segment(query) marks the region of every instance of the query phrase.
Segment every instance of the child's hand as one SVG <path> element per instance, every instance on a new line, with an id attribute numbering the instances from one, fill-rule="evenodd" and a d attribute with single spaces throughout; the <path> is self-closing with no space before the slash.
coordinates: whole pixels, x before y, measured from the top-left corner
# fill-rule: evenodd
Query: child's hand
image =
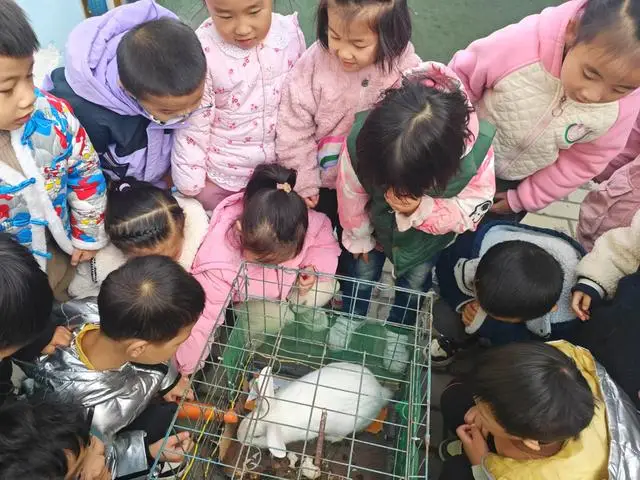
<path id="1" fill-rule="evenodd" d="M 590 314 L 589 312 L 592 301 L 591 297 L 585 293 L 580 291 L 575 291 L 572 297 L 572 301 L 571 305 L 574 312 L 579 319 L 584 322 L 590 320 Z"/>
<path id="2" fill-rule="evenodd" d="M 149 454 L 156 460 L 160 456 L 159 460 L 167 462 L 180 462 L 184 459 L 184 454 L 190 452 L 194 445 L 189 433 L 184 431 L 170 437 L 166 440 L 165 449 L 161 452 L 164 439 L 161 439 L 149 446 Z"/>
<path id="3" fill-rule="evenodd" d="M 319 201 L 319 195 L 311 195 L 313 196 L 305 197 L 304 200 L 307 207 L 311 209 L 315 209 Z"/>
<path id="4" fill-rule="evenodd" d="M 71 265 L 76 266 L 80 263 L 89 261 L 95 257 L 98 251 L 96 250 L 83 250 L 74 248 L 71 259 Z"/>
<path id="5" fill-rule="evenodd" d="M 66 347 L 70 345 L 72 338 L 72 334 L 70 330 L 65 327 L 59 326 L 55 330 L 53 335 L 48 345 L 45 346 L 41 352 L 42 354 L 49 355 L 53 354 L 58 346 Z"/>
<path id="6" fill-rule="evenodd" d="M 83 466 L 79 476 L 80 480 L 111 480 L 112 477 L 106 465 L 104 443 L 92 435 L 90 444 L 88 448 Z"/>
<path id="7" fill-rule="evenodd" d="M 464 305 L 462 313 L 462 320 L 465 326 L 468 326 L 472 324 L 474 319 L 480 308 L 479 303 L 475 300 L 474 300 Z"/>
<path id="8" fill-rule="evenodd" d="M 495 195 L 494 199 L 494 203 L 490 211 L 490 212 L 498 214 L 503 215 L 514 213 L 509 204 L 507 196 L 507 192 L 500 192 Z"/>
<path id="9" fill-rule="evenodd" d="M 302 272 L 298 275 L 297 284 L 300 296 L 306 295 L 312 288 L 316 282 L 317 279 L 315 266 L 304 267 Z"/>
<path id="10" fill-rule="evenodd" d="M 416 198 L 408 196 L 404 196 L 400 197 L 395 194 L 392 189 L 388 189 L 385 194 L 385 199 L 389 205 L 395 212 L 409 216 L 415 212 L 418 208 L 420 204 L 422 199 L 420 197 Z"/>
<path id="11" fill-rule="evenodd" d="M 488 444 L 478 428 L 474 425 L 469 425 L 465 424 L 460 426 L 456 430 L 456 434 L 461 441 L 466 455 L 472 465 L 481 465 L 483 457 L 489 453 Z"/>
<path id="12" fill-rule="evenodd" d="M 183 399 L 190 401 L 194 400 L 194 394 L 191 389 L 187 389 L 189 381 L 189 376 L 181 376 L 180 380 L 177 383 L 173 388 L 173 389 L 164 395 L 163 398 L 166 402 L 173 403 L 179 403 L 181 399 L 185 398 Z"/>
<path id="13" fill-rule="evenodd" d="M 466 413 L 464 417 L 465 424 L 470 425 L 476 426 L 480 431 L 484 438 L 486 439 L 489 433 L 482 420 L 482 416 L 480 414 L 477 406 L 472 406 Z"/>

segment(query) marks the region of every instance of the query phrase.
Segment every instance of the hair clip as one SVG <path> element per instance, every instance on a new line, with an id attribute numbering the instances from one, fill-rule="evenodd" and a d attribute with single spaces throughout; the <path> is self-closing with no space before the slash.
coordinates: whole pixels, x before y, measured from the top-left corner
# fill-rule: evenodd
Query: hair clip
<path id="1" fill-rule="evenodd" d="M 128 183 L 123 183 L 118 186 L 118 191 L 121 192 L 125 191 L 126 190 L 131 188 L 131 185 Z"/>
<path id="2" fill-rule="evenodd" d="M 276 189 L 285 191 L 286 194 L 290 193 L 292 189 L 291 188 L 290 184 L 287 182 L 283 183 L 277 183 L 276 185 Z"/>

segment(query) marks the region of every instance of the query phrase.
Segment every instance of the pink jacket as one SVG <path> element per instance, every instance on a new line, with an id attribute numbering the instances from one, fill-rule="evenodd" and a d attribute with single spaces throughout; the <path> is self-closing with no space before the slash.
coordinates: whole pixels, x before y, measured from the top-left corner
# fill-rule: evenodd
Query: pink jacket
<path id="1" fill-rule="evenodd" d="M 623 148 L 640 108 L 640 93 L 636 90 L 619 101 L 603 104 L 581 104 L 565 97 L 559 77 L 565 45 L 564 37 L 569 21 L 580 16 L 587 0 L 573 0 L 556 7 L 549 8 L 472 43 L 467 49 L 456 53 L 450 64 L 464 83 L 473 103 L 478 105 L 479 115 L 496 125 L 498 131 L 494 142 L 497 177 L 508 180 L 522 180 L 517 189 L 508 191 L 508 202 L 515 211 L 535 211 L 566 195 L 599 174 Z"/>
<path id="2" fill-rule="evenodd" d="M 297 15 L 285 16 L 273 14 L 271 28 L 265 40 L 255 48 L 247 50 L 225 43 L 217 32 L 210 18 L 198 28 L 197 32 L 207 59 L 208 68 L 201 111 L 194 114 L 185 128 L 176 131 L 172 155 L 172 174 L 174 182 L 179 191 L 188 196 L 194 196 L 201 192 L 207 179 L 226 190 L 233 191 L 243 190 L 256 164 L 275 162 L 275 128 L 282 87 L 286 76 L 305 49 L 304 37 L 298 25 Z"/>
<path id="3" fill-rule="evenodd" d="M 491 148 L 476 174 L 458 196 L 451 198 L 435 198 L 424 196 L 416 212 L 409 216 L 396 212 L 396 221 L 399 231 L 405 231 L 414 228 L 436 236 L 452 232 L 462 233 L 468 230 L 474 230 L 490 206 L 495 193 L 494 152 Z M 365 253 L 373 250 L 376 245 L 373 229 L 367 210 L 369 196 L 360 182 L 352 166 L 346 144 L 340 156 L 337 181 L 338 209 L 341 224 L 343 228 L 342 243 L 350 253 Z M 454 73 L 445 66 L 434 62 L 427 62 L 406 73 L 413 74 L 423 74 L 430 79 L 436 79 L 440 76 L 445 75 L 454 80 L 458 87 L 463 88 Z M 473 145 L 473 139 L 478 134 L 479 125 L 476 113 L 471 113 L 468 127 L 472 134 L 467 149 L 467 153 Z"/>
<path id="4" fill-rule="evenodd" d="M 411 43 L 399 59 L 388 74 L 374 65 L 357 72 L 345 72 L 336 57 L 323 48 L 319 42 L 315 42 L 302 56 L 287 79 L 283 91 L 276 131 L 276 151 L 279 163 L 298 172 L 296 190 L 304 197 L 317 194 L 320 187 L 336 188 L 336 165 L 343 141 L 353 125 L 355 114 L 371 108 L 382 92 L 395 84 L 404 70 L 416 66 L 421 62 Z"/>
<path id="5" fill-rule="evenodd" d="M 176 355 L 177 364 L 182 373 L 191 373 L 198 369 L 198 362 L 204 350 L 208 352 L 210 335 L 224 320 L 224 311 L 230 291 L 233 303 L 243 301 L 245 290 L 232 291 L 232 286 L 243 260 L 241 252 L 235 243 L 233 234 L 236 222 L 242 214 L 242 194 L 236 194 L 223 200 L 213 213 L 208 232 L 197 254 L 192 267 L 192 273 L 202 285 L 206 294 L 205 310 L 193 329 L 190 336 L 179 348 Z M 282 267 L 294 269 L 312 266 L 319 272 L 334 274 L 337 267 L 338 257 L 341 250 L 334 236 L 330 221 L 325 215 L 309 209 L 309 226 L 301 254 L 289 261 L 281 264 Z M 248 296 L 285 301 L 291 288 L 296 282 L 296 275 L 255 265 L 247 266 L 249 279 L 261 279 L 248 283 Z"/>
<path id="6" fill-rule="evenodd" d="M 617 170 L 635 159 L 640 155 L 640 115 L 636 120 L 625 146 L 618 156 L 613 159 L 602 173 L 595 178 L 596 181 L 603 182 L 610 178 L 616 170 Z"/>

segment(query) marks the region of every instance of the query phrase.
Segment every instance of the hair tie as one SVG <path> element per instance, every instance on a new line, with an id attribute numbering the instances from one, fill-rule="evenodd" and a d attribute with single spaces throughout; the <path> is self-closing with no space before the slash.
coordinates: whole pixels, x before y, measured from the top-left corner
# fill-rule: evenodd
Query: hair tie
<path id="1" fill-rule="evenodd" d="M 290 193 L 292 189 L 291 188 L 290 184 L 287 182 L 283 183 L 277 183 L 276 185 L 276 189 L 285 191 L 286 194 Z"/>
<path id="2" fill-rule="evenodd" d="M 131 188 L 131 185 L 128 183 L 121 183 L 118 187 L 118 191 L 121 192 L 125 191 L 126 190 Z"/>

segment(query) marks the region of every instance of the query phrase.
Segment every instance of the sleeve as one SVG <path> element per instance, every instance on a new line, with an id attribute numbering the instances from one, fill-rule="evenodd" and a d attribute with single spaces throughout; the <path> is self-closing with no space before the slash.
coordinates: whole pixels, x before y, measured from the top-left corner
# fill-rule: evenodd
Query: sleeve
<path id="1" fill-rule="evenodd" d="M 186 126 L 175 132 L 171 158 L 171 173 L 174 184 L 181 193 L 187 196 L 196 196 L 204 189 L 207 177 L 206 170 L 207 151 L 211 144 L 211 123 L 215 115 L 215 98 L 212 74 L 207 72 L 203 97 L 200 106 L 201 110 L 192 115 Z"/>
<path id="2" fill-rule="evenodd" d="M 608 162 L 618 154 L 624 147 L 637 117 L 637 109 L 631 100 L 627 102 L 620 101 L 620 113 L 616 124 L 603 136 L 591 142 L 575 144 L 567 149 L 561 150 L 556 161 L 523 180 L 516 189 L 508 191 L 508 201 L 511 208 L 514 212 L 526 211 L 533 212 L 540 210 L 554 201 L 564 197 L 595 177 L 607 167 Z"/>
<path id="3" fill-rule="evenodd" d="M 313 244 L 307 248 L 301 266 L 306 266 L 313 265 L 318 272 L 334 275 L 336 271 L 341 250 L 333 232 L 333 228 L 329 219 L 326 215 L 311 211 L 310 214 L 320 216 L 321 225 L 318 233 L 313 240 Z"/>
<path id="4" fill-rule="evenodd" d="M 63 106 L 73 138 L 72 152 L 68 162 L 68 186 L 70 190 L 69 203 L 71 211 L 72 243 L 75 248 L 85 250 L 98 250 L 104 247 L 108 241 L 104 226 L 104 217 L 106 206 L 106 181 L 99 164 L 99 159 L 85 130 L 67 108 Z"/>
<path id="5" fill-rule="evenodd" d="M 631 226 L 609 230 L 596 240 L 593 250 L 582 259 L 578 265 L 577 272 L 579 282 L 583 279 L 589 279 L 603 289 L 608 298 L 614 297 L 618 282 L 624 277 L 637 271 L 640 264 L 640 213 L 636 213 Z"/>
<path id="6" fill-rule="evenodd" d="M 138 478 L 145 477 L 149 471 L 146 437 L 146 433 L 140 430 L 119 433 L 108 446 L 105 457 L 107 465 L 116 478 Z"/>
<path id="7" fill-rule="evenodd" d="M 485 212 L 488 211 L 494 197 L 496 188 L 495 183 L 494 160 L 493 148 L 491 148 L 476 174 L 467 185 L 457 196 L 450 198 L 434 198 L 427 196 L 423 197 L 418 209 L 410 216 L 396 213 L 396 222 L 400 231 L 405 231 L 412 227 L 430 234 L 440 235 L 452 232 L 459 233 L 476 229 Z"/>
<path id="8" fill-rule="evenodd" d="M 313 90 L 313 51 L 309 50 L 296 64 L 287 77 L 282 93 L 278 115 L 278 120 L 276 128 L 276 152 L 279 165 L 297 170 L 297 178 L 295 190 L 303 197 L 307 197 L 318 194 L 321 183 L 317 155 L 316 128 L 315 117 L 317 110 L 317 103 Z"/>
<path id="9" fill-rule="evenodd" d="M 596 181 L 603 182 L 609 179 L 615 171 L 634 160 L 640 155 L 640 116 L 638 116 L 635 123 L 632 128 L 626 144 L 624 148 L 607 166 L 605 170 L 596 177 Z"/>
<path id="10" fill-rule="evenodd" d="M 373 236 L 373 228 L 366 207 L 369 200 L 369 196 L 360 183 L 352 165 L 346 146 L 344 146 L 339 158 L 337 182 L 336 186 L 340 224 L 343 228 L 342 239 L 343 246 L 350 252 L 354 254 L 367 253 L 375 248 L 376 242 Z"/>
<path id="11" fill-rule="evenodd" d="M 474 480 L 494 480 L 494 477 L 488 475 L 485 469 L 480 465 L 475 465 L 471 467 L 471 470 Z"/>
<path id="12" fill-rule="evenodd" d="M 215 329 L 224 322 L 224 310 L 231 287 L 224 277 L 221 270 L 209 270 L 193 275 L 201 284 L 206 292 L 205 309 L 193 328 L 189 337 L 177 350 L 175 359 L 179 372 L 184 375 L 191 374 L 203 367 L 202 359 L 206 359 L 210 350 L 210 338 Z"/>

